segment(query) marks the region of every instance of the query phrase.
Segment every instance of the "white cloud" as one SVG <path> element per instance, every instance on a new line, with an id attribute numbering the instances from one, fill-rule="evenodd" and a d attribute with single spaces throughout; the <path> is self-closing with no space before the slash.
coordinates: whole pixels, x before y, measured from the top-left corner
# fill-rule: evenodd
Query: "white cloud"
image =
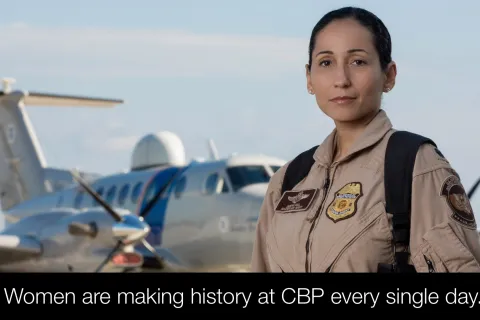
<path id="1" fill-rule="evenodd" d="M 39 27 L 19 23 L 12 25 L 0 27 L 2 38 L 0 45 L 0 58 L 9 62 L 10 69 L 16 73 L 26 73 L 30 75 L 77 77 L 82 76 L 108 77 L 193 76 L 199 77 L 212 76 L 261 76 L 274 77 L 293 71 L 298 71 L 300 66 L 306 62 L 308 39 L 267 36 L 251 36 L 216 34 L 204 34 L 175 30 L 149 29 L 132 29 L 53 27 Z"/>

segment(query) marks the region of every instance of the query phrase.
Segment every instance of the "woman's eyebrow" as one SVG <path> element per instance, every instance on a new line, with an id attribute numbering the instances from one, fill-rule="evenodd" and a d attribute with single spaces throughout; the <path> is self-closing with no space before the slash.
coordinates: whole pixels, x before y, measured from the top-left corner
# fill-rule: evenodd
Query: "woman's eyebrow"
<path id="1" fill-rule="evenodd" d="M 347 53 L 351 53 L 360 52 L 368 53 L 367 51 L 363 49 L 355 48 L 356 49 L 351 49 L 347 51 Z M 329 50 L 324 50 L 319 52 L 315 55 L 317 56 L 321 54 L 333 54 L 333 52 Z"/>

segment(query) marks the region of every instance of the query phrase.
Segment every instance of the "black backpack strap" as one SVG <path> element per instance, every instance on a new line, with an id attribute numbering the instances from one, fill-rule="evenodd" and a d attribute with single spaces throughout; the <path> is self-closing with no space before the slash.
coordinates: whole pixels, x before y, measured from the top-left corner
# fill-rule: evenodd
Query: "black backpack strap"
<path id="1" fill-rule="evenodd" d="M 395 255 L 395 261 L 393 265 L 379 264 L 379 272 L 416 272 L 414 266 L 408 264 L 410 232 L 410 222 L 411 200 L 413 173 L 417 153 L 422 144 L 429 143 L 436 147 L 436 144 L 428 138 L 406 131 L 396 131 L 390 136 L 386 150 L 384 168 L 384 177 L 386 208 L 386 212 L 392 214 L 393 236 Z M 396 250 L 399 245 L 404 246 L 405 250 L 401 252 Z"/>
<path id="2" fill-rule="evenodd" d="M 318 145 L 308 150 L 304 151 L 292 160 L 287 167 L 284 177 L 282 185 L 281 194 L 294 188 L 301 180 L 307 176 L 311 168 L 314 163 L 313 155 L 317 149 Z"/>

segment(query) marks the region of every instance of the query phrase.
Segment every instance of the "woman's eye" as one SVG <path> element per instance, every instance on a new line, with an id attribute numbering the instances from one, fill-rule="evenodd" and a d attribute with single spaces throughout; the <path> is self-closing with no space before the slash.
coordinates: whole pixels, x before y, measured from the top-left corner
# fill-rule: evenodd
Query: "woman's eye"
<path id="1" fill-rule="evenodd" d="M 330 65 L 330 61 L 326 60 L 324 60 L 320 62 L 319 65 L 323 67 L 329 66 Z"/>
<path id="2" fill-rule="evenodd" d="M 363 65 L 367 63 L 363 60 L 355 60 L 354 59 L 353 64 L 359 65 Z"/>

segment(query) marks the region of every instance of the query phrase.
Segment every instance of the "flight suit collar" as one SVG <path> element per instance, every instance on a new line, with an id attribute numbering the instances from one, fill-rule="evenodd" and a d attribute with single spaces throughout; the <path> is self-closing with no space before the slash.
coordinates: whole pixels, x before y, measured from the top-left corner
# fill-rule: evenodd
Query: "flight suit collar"
<path id="1" fill-rule="evenodd" d="M 392 129 L 392 124 L 384 110 L 380 109 L 376 116 L 369 123 L 360 137 L 356 140 L 347 154 L 341 159 L 338 162 L 342 161 L 353 154 L 371 146 L 383 138 L 386 133 Z M 314 154 L 314 159 L 320 164 L 324 166 L 328 166 L 332 164 L 333 155 L 337 137 L 337 131 L 335 128 L 319 146 Z"/>

